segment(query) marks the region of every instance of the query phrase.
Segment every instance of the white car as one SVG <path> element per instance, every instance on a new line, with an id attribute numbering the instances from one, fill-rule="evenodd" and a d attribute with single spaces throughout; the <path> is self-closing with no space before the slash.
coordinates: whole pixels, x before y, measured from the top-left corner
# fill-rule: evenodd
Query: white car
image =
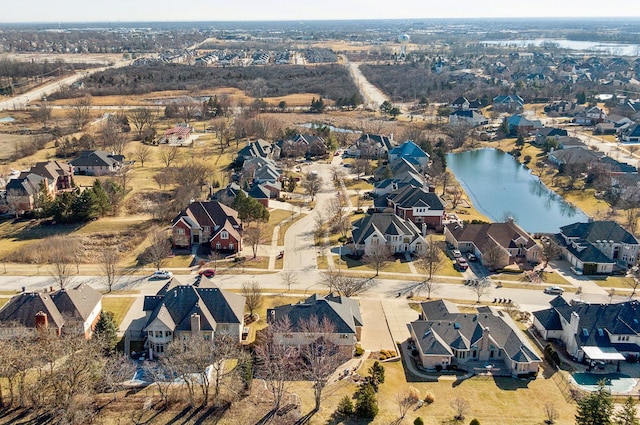
<path id="1" fill-rule="evenodd" d="M 173 276 L 172 272 L 164 270 L 156 270 L 151 277 L 153 279 L 169 279 Z"/>
<path id="2" fill-rule="evenodd" d="M 555 295 L 559 295 L 563 294 L 564 291 L 565 290 L 557 286 L 551 286 L 544 289 L 544 293 L 549 294 Z"/>

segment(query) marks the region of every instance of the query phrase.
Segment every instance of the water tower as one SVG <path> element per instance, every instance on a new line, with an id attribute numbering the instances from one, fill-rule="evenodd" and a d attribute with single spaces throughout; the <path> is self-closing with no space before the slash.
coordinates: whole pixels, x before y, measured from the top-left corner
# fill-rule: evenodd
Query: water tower
<path id="1" fill-rule="evenodd" d="M 398 36 L 398 41 L 399 41 L 401 45 L 401 49 L 399 57 L 399 60 L 405 60 L 406 58 L 406 46 L 410 39 L 409 35 L 405 33 L 402 34 Z"/>

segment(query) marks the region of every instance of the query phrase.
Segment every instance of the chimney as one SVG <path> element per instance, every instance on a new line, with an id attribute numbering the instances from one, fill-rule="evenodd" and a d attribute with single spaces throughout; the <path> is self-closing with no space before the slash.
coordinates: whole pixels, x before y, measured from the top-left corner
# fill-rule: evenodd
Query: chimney
<path id="1" fill-rule="evenodd" d="M 426 237 L 427 233 L 427 227 L 426 223 L 422 223 L 422 236 L 425 237 Z"/>
<path id="2" fill-rule="evenodd" d="M 200 316 L 198 313 L 194 313 L 190 316 L 191 328 L 191 332 L 194 333 L 200 332 L 201 328 L 200 320 Z"/>
<path id="3" fill-rule="evenodd" d="M 36 313 L 35 318 L 36 328 L 39 329 L 47 329 L 48 327 L 48 318 L 47 314 L 42 311 L 40 311 Z"/>
<path id="4" fill-rule="evenodd" d="M 436 188 L 435 185 L 429 185 L 428 188 L 428 192 L 431 193 L 435 193 Z"/>

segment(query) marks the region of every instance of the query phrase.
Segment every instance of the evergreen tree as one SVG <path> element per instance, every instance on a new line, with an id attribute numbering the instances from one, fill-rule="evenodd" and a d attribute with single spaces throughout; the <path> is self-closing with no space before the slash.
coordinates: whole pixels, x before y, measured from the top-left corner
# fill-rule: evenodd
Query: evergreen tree
<path id="1" fill-rule="evenodd" d="M 640 421 L 636 417 L 637 411 L 636 413 L 635 403 L 632 397 L 630 395 L 625 401 L 620 410 L 615 414 L 614 421 L 615 425 L 639 425 Z"/>
<path id="2" fill-rule="evenodd" d="M 613 404 L 610 393 L 605 387 L 605 382 L 601 380 L 598 384 L 598 390 L 586 396 L 580 400 L 578 402 L 576 418 L 576 425 L 611 425 L 611 417 L 613 410 Z"/>
<path id="3" fill-rule="evenodd" d="M 94 330 L 94 338 L 98 341 L 103 344 L 104 350 L 108 353 L 113 352 L 118 342 L 118 337 L 117 335 L 118 329 L 114 321 L 114 313 L 109 311 L 102 311 L 97 323 L 96 324 Z"/>
<path id="4" fill-rule="evenodd" d="M 336 409 L 336 414 L 341 417 L 347 417 L 351 416 L 354 412 L 354 406 L 352 401 L 349 396 L 345 395 L 340 401 Z"/>
<path id="5" fill-rule="evenodd" d="M 268 221 L 269 217 L 269 212 L 260 202 L 253 198 L 248 196 L 244 191 L 239 191 L 236 196 L 232 205 L 232 208 L 236 210 L 240 219 L 244 221 Z"/>
<path id="6" fill-rule="evenodd" d="M 524 138 L 522 134 L 519 134 L 517 138 L 515 144 L 516 146 L 521 148 L 524 146 L 525 142 Z"/>
<path id="7" fill-rule="evenodd" d="M 379 410 L 375 393 L 373 386 L 368 383 L 364 383 L 359 389 L 356 395 L 356 400 L 355 413 L 360 418 L 372 420 L 377 415 Z"/>

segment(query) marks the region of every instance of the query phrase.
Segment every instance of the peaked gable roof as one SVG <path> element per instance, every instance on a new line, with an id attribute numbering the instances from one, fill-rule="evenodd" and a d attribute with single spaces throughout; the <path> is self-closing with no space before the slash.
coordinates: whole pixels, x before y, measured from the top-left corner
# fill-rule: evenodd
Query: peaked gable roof
<path id="1" fill-rule="evenodd" d="M 486 252 L 486 248 L 492 249 L 497 244 L 505 249 L 521 247 L 519 241 L 524 241 L 524 248 L 528 249 L 536 246 L 536 242 L 529 236 L 529 234 L 512 221 L 508 221 L 504 223 L 472 224 L 468 224 L 464 226 L 454 223 L 447 225 L 448 230 L 455 238 L 459 242 L 464 241 L 473 242 L 482 252 Z"/>
<path id="2" fill-rule="evenodd" d="M 157 319 L 170 329 L 180 331 L 191 331 L 190 317 L 195 313 L 200 314 L 201 329 L 215 331 L 218 323 L 231 324 L 240 324 L 243 320 L 245 301 L 244 297 L 221 289 L 205 277 L 201 277 L 199 286 L 178 283 L 175 287 L 168 284 L 164 287 L 154 296 L 146 296 L 143 309 L 152 313 L 147 321 L 145 329 Z"/>
<path id="3" fill-rule="evenodd" d="M 70 161 L 70 164 L 77 167 L 90 167 L 103 166 L 112 167 L 120 163 L 124 160 L 124 156 L 111 154 L 105 151 L 97 150 L 92 151 L 82 151 L 79 157 Z"/>
<path id="4" fill-rule="evenodd" d="M 376 213 L 360 219 L 353 223 L 353 228 L 352 232 L 353 238 L 355 244 L 363 244 L 366 239 L 374 233 L 378 233 L 383 235 L 408 236 L 412 238 L 412 241 L 420 235 L 420 233 L 416 226 L 409 220 L 405 220 L 393 213 Z"/>
<path id="5" fill-rule="evenodd" d="M 299 303 L 279 306 L 269 310 L 268 315 L 270 322 L 274 323 L 280 320 L 284 317 L 288 318 L 293 332 L 300 332 L 304 331 L 304 323 L 308 322 L 314 318 L 320 323 L 325 319 L 334 326 L 336 333 L 356 333 L 358 326 L 362 326 L 362 319 L 357 301 L 349 298 L 331 294 L 327 296 L 322 296 L 318 294 L 314 294 Z"/>
<path id="6" fill-rule="evenodd" d="M 194 227 L 211 226 L 215 228 L 224 225 L 227 220 L 233 226 L 240 226 L 241 223 L 237 211 L 218 201 L 198 201 L 192 203 L 182 211 L 173 219 L 172 224 L 173 225 L 182 220 L 189 223 L 190 227 Z"/>
<path id="7" fill-rule="evenodd" d="M 640 243 L 637 238 L 623 228 L 617 223 L 613 221 L 592 221 L 594 222 L 583 223 L 579 222 L 560 227 L 562 235 L 571 239 L 575 238 L 584 239 L 592 243 L 599 241 L 613 241 L 616 243 L 623 243 L 636 245 Z"/>
<path id="8" fill-rule="evenodd" d="M 429 158 L 429 155 L 425 152 L 415 143 L 411 139 L 402 144 L 393 148 L 389 151 L 389 155 L 397 155 L 398 157 L 417 158 Z"/>
<path id="9" fill-rule="evenodd" d="M 435 193 L 424 189 L 411 186 L 407 186 L 392 192 L 387 195 L 387 199 L 396 206 L 402 208 L 425 207 L 431 210 L 444 210 L 444 201 Z"/>

